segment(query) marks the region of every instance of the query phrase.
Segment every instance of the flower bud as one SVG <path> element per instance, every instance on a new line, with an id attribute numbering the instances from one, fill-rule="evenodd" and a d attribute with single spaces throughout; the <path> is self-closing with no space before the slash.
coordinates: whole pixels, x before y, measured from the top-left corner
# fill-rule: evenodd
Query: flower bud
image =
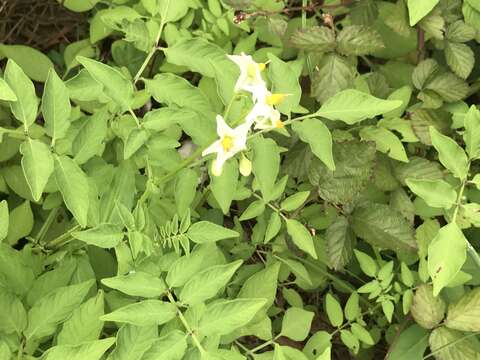
<path id="1" fill-rule="evenodd" d="M 244 176 L 249 176 L 251 173 L 252 169 L 252 165 L 251 161 L 244 156 L 242 156 L 241 160 L 240 158 L 239 169 L 240 173 Z"/>

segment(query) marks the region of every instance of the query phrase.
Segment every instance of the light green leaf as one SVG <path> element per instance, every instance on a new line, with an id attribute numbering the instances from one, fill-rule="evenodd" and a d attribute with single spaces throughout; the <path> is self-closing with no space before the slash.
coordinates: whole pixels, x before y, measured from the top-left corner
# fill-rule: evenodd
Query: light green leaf
<path id="1" fill-rule="evenodd" d="M 360 91 L 352 89 L 347 89 L 338 93 L 326 101 L 322 107 L 316 112 L 317 115 L 332 120 L 340 120 L 350 125 L 375 116 L 389 112 L 402 106 L 402 101 L 398 100 L 385 100 L 377 98 Z"/>
<path id="2" fill-rule="evenodd" d="M 77 61 L 82 64 L 96 81 L 103 85 L 105 94 L 120 106 L 122 110 L 128 110 L 131 105 L 133 98 L 133 87 L 131 82 L 125 78 L 125 76 L 118 70 L 97 61 L 80 56 L 77 56 Z"/>
<path id="3" fill-rule="evenodd" d="M 118 331 L 116 339 L 116 346 L 108 358 L 110 360 L 138 360 L 142 359 L 143 354 L 147 351 L 158 336 L 158 325 L 144 326 L 136 326 L 129 324 L 124 324 Z"/>
<path id="4" fill-rule="evenodd" d="M 62 0 L 62 5 L 66 7 L 68 9 L 75 12 L 85 12 L 92 9 L 100 0 L 64 0 L 63 2 Z"/>
<path id="5" fill-rule="evenodd" d="M 348 321 L 352 321 L 354 320 L 361 315 L 361 309 L 359 303 L 359 295 L 357 292 L 353 292 L 349 297 L 345 305 L 344 311 L 345 315 L 345 317 Z"/>
<path id="6" fill-rule="evenodd" d="M 276 258 L 283 263 L 284 263 L 297 278 L 297 280 L 304 282 L 310 285 L 312 285 L 313 284 L 310 276 L 308 271 L 304 265 L 300 262 L 295 260 L 278 257 Z"/>
<path id="7" fill-rule="evenodd" d="M 353 334 L 354 335 L 362 342 L 368 345 L 374 345 L 374 341 L 371 334 L 363 327 L 357 323 L 353 323 L 351 326 L 351 330 Z"/>
<path id="8" fill-rule="evenodd" d="M 125 161 L 132 156 L 146 143 L 150 135 L 145 129 L 138 128 L 134 128 L 128 135 L 127 139 L 125 140 L 123 157 Z"/>
<path id="9" fill-rule="evenodd" d="M 315 250 L 314 241 L 311 234 L 303 224 L 294 219 L 286 219 L 287 232 L 291 236 L 292 240 L 297 247 L 304 251 L 315 259 L 317 259 L 317 255 Z"/>
<path id="10" fill-rule="evenodd" d="M 411 190 L 418 196 L 424 199 L 429 206 L 447 209 L 451 208 L 456 203 L 457 193 L 451 185 L 443 180 L 413 179 L 409 178 L 406 179 L 406 183 Z"/>
<path id="11" fill-rule="evenodd" d="M 175 201 L 177 212 L 180 217 L 184 216 L 184 215 L 189 208 L 193 201 L 195 197 L 196 193 L 196 189 L 199 182 L 199 178 L 198 173 L 191 169 L 182 169 L 179 173 L 176 179 L 175 186 Z"/>
<path id="12" fill-rule="evenodd" d="M 12 60 L 8 60 L 4 75 L 5 80 L 13 91 L 17 98 L 16 102 L 10 102 L 10 108 L 13 114 L 19 121 L 23 123 L 26 129 L 35 122 L 38 108 L 38 99 L 37 99 L 34 86 L 32 82 L 18 65 Z"/>
<path id="13" fill-rule="evenodd" d="M 411 314 L 413 318 L 418 324 L 424 328 L 431 329 L 435 328 L 443 320 L 446 308 L 446 305 L 441 296 L 433 296 L 433 289 L 431 285 L 421 284 L 416 289 L 411 308 Z"/>
<path id="14" fill-rule="evenodd" d="M 394 133 L 382 127 L 372 126 L 367 126 L 362 128 L 360 132 L 360 136 L 362 140 L 369 141 L 374 141 L 376 145 L 377 150 L 386 154 L 393 159 L 405 162 L 409 161 L 402 143 Z"/>
<path id="15" fill-rule="evenodd" d="M 258 182 L 264 200 L 267 202 L 272 199 L 274 191 L 276 179 L 279 172 L 280 162 L 279 148 L 275 142 L 271 139 L 262 138 L 253 142 L 252 148 L 253 152 L 252 165 L 255 178 Z"/>
<path id="16" fill-rule="evenodd" d="M 73 360 L 82 360 L 86 359 L 93 360 L 100 360 L 105 352 L 114 344 L 116 338 L 106 338 L 101 340 L 86 342 L 74 345 L 58 345 L 50 348 L 42 355 L 41 360 L 62 360 L 66 359 Z"/>
<path id="17" fill-rule="evenodd" d="M 311 26 L 301 29 L 297 29 L 290 38 L 289 41 L 292 46 L 299 49 L 318 52 L 325 52 L 333 50 L 336 46 L 335 41 L 335 35 L 334 31 L 330 28 L 326 26 Z"/>
<path id="18" fill-rule="evenodd" d="M 473 52 L 469 46 L 465 44 L 461 44 L 447 41 L 445 47 L 445 55 L 447 63 L 454 73 L 458 75 L 460 78 L 465 79 L 469 76 L 473 68 L 475 61 L 475 57 Z"/>
<path id="19" fill-rule="evenodd" d="M 35 275 L 31 267 L 28 266 L 25 259 L 19 251 L 17 251 L 8 245 L 0 243 L 0 284 L 17 295 L 24 297 L 34 282 Z"/>
<path id="20" fill-rule="evenodd" d="M 277 289 L 277 282 L 281 263 L 277 262 L 254 274 L 247 279 L 242 286 L 236 298 L 260 298 L 268 300 L 265 304 L 264 309 L 266 310 L 273 304 L 276 297 Z"/>
<path id="21" fill-rule="evenodd" d="M 440 0 L 424 0 L 420 1 L 414 0 L 407 0 L 407 4 L 409 12 L 410 26 L 414 26 L 416 24 L 429 13 L 430 13 L 433 8 L 438 4 Z"/>
<path id="22" fill-rule="evenodd" d="M 102 248 L 112 248 L 118 245 L 124 236 L 124 232 L 120 231 L 118 226 L 110 224 L 102 224 L 94 228 L 86 230 L 72 233 L 72 236 L 77 239 L 86 243 L 87 244 L 96 246 Z"/>
<path id="23" fill-rule="evenodd" d="M 332 150 L 332 139 L 330 131 L 322 121 L 318 119 L 307 119 L 300 122 L 295 122 L 292 124 L 292 128 L 299 136 L 301 140 L 309 144 L 311 150 L 330 170 L 335 171 L 335 165 Z"/>
<path id="24" fill-rule="evenodd" d="M 466 260 L 466 251 L 467 241 L 462 232 L 455 223 L 450 223 L 441 228 L 428 247 L 428 271 L 433 281 L 433 290 L 435 297 L 446 286 L 453 280 L 460 270 Z"/>
<path id="25" fill-rule="evenodd" d="M 187 349 L 187 343 L 185 334 L 178 330 L 174 330 L 163 336 L 155 340 L 150 347 L 143 356 L 140 360 L 156 360 L 160 359 L 169 360 L 182 360 L 185 353 Z"/>
<path id="26" fill-rule="evenodd" d="M 480 288 L 474 288 L 454 303 L 450 304 L 448 308 L 447 318 L 446 319 L 445 324 L 448 328 L 463 331 L 473 332 L 480 331 Z"/>
<path id="27" fill-rule="evenodd" d="M 464 137 L 466 145 L 466 150 L 470 158 L 480 158 L 480 112 L 473 104 L 467 113 L 465 117 L 465 130 Z"/>
<path id="28" fill-rule="evenodd" d="M 303 192 L 298 192 L 290 196 L 281 202 L 281 208 L 282 210 L 290 212 L 295 210 L 299 208 L 308 198 L 310 194 L 310 191 L 301 191 Z"/>
<path id="29" fill-rule="evenodd" d="M 6 200 L 2 200 L 1 202 L 0 200 L 0 242 L 7 237 L 9 226 L 9 215 L 8 204 Z"/>
<path id="30" fill-rule="evenodd" d="M 203 243 L 214 242 L 230 238 L 238 237 L 239 235 L 237 232 L 223 227 L 207 221 L 201 221 L 192 225 L 187 232 L 187 236 L 194 242 L 202 244 Z"/>
<path id="31" fill-rule="evenodd" d="M 79 224 L 84 228 L 87 224 L 87 220 L 89 204 L 89 198 L 85 195 L 89 193 L 89 187 L 88 178 L 78 165 L 69 157 L 65 156 L 58 156 L 54 155 L 54 168 L 55 180 L 67 207 L 72 213 Z"/>
<path id="32" fill-rule="evenodd" d="M 6 242 L 13 245 L 20 239 L 25 237 L 30 234 L 33 228 L 34 223 L 34 219 L 33 214 L 31 208 L 30 202 L 27 200 L 18 206 L 10 212 L 9 219 L 8 230 L 8 234 L 6 238 Z"/>
<path id="33" fill-rule="evenodd" d="M 442 360 L 469 359 L 476 359 L 478 356 L 478 342 L 473 339 L 468 337 L 462 332 L 442 327 L 438 327 L 432 331 L 428 340 L 431 352 L 435 353 L 437 358 Z"/>
<path id="34" fill-rule="evenodd" d="M 109 115 L 105 108 L 95 112 L 92 116 L 82 118 L 78 120 L 80 127 L 79 131 L 73 142 L 72 147 L 75 162 L 80 165 L 83 164 L 96 155 L 100 155 L 104 148 L 104 141 L 107 135 L 107 122 Z"/>
<path id="35" fill-rule="evenodd" d="M 27 314 L 23 305 L 20 299 L 14 294 L 4 290 L 0 291 L 0 306 L 2 310 L 0 313 L 0 331 L 6 334 L 14 333 L 19 334 L 26 328 L 27 324 Z"/>
<path id="36" fill-rule="evenodd" d="M 387 360 L 402 360 L 406 359 L 413 360 L 422 360 L 426 349 L 428 346 L 428 340 L 429 332 L 417 325 L 412 325 L 404 330 L 399 334 L 398 340 L 395 346 L 389 356 Z"/>
<path id="37" fill-rule="evenodd" d="M 104 323 L 98 318 L 104 314 L 104 296 L 103 291 L 100 290 L 97 295 L 89 299 L 74 310 L 71 316 L 63 323 L 62 328 L 57 337 L 57 345 L 79 345 L 84 342 L 96 340 L 99 338 Z"/>
<path id="38" fill-rule="evenodd" d="M 100 319 L 104 321 L 111 321 L 125 323 L 140 326 L 160 325 L 166 323 L 175 317 L 177 309 L 175 305 L 158 300 L 145 300 L 143 301 L 124 306 L 108 314 L 101 316 Z"/>
<path id="39" fill-rule="evenodd" d="M 341 306 L 339 302 L 329 293 L 327 293 L 325 299 L 325 310 L 329 320 L 331 324 L 335 327 L 340 327 L 343 323 L 343 311 Z"/>
<path id="40" fill-rule="evenodd" d="M 10 101 L 14 101 L 13 102 L 18 100 L 17 97 L 6 81 L 4 79 L 0 78 L 0 100 Z"/>
<path id="41" fill-rule="evenodd" d="M 39 201 L 50 177 L 54 170 L 54 164 L 51 152 L 48 146 L 44 143 L 38 140 L 32 140 L 31 138 L 27 138 L 20 146 L 20 151 L 23 156 L 21 162 L 23 171 L 34 200 Z"/>
<path id="42" fill-rule="evenodd" d="M 65 320 L 82 302 L 94 283 L 94 280 L 89 280 L 78 284 L 62 287 L 53 290 L 35 303 L 28 313 L 28 326 L 24 333 L 27 339 L 32 340 L 39 339 L 43 337 L 48 336 L 54 333 L 58 324 Z"/>
<path id="43" fill-rule="evenodd" d="M 368 55 L 376 52 L 384 48 L 383 42 L 382 38 L 377 31 L 369 27 L 361 25 L 350 25 L 345 27 L 338 33 L 337 40 L 337 48 L 339 52 L 345 55 Z"/>
<path id="44" fill-rule="evenodd" d="M 247 324 L 266 303 L 266 299 L 236 299 L 234 300 L 222 300 L 208 305 L 201 319 L 198 331 L 205 336 L 218 335 L 225 335 Z"/>
<path id="45" fill-rule="evenodd" d="M 367 276 L 372 277 L 372 278 L 376 276 L 378 271 L 378 267 L 376 263 L 373 258 L 372 258 L 367 254 L 358 250 L 354 249 L 354 253 L 360 265 L 361 269 Z"/>
<path id="46" fill-rule="evenodd" d="M 227 214 L 229 211 L 231 203 L 235 194 L 234 189 L 238 188 L 237 187 L 239 173 L 238 164 L 236 160 L 231 160 L 224 163 L 222 174 L 219 176 L 213 176 L 210 172 L 210 188 L 215 199 L 218 203 L 223 213 Z"/>
<path id="47" fill-rule="evenodd" d="M 265 236 L 264 243 L 268 243 L 271 240 L 277 235 L 280 230 L 281 226 L 281 219 L 278 213 L 276 212 L 272 212 L 265 232 Z"/>
<path id="48" fill-rule="evenodd" d="M 68 88 L 66 86 L 53 69 L 49 71 L 43 94 L 41 107 L 43 116 L 45 121 L 45 125 L 46 133 L 55 141 L 64 137 L 65 136 L 70 125 L 70 121 L 71 107 Z"/>
<path id="49" fill-rule="evenodd" d="M 456 75 L 452 73 L 446 72 L 448 73 L 442 73 L 436 76 L 426 84 L 425 88 L 433 91 L 439 95 L 444 101 L 449 102 L 455 102 L 461 100 L 467 96 L 469 91 L 469 87 L 467 82 Z"/>
<path id="50" fill-rule="evenodd" d="M 142 0 L 141 3 L 150 14 L 155 15 L 159 14 L 163 22 L 173 22 L 178 20 L 182 18 L 187 12 L 189 8 L 189 2 L 180 2 L 173 0 Z"/>
<path id="51" fill-rule="evenodd" d="M 46 81 L 49 70 L 54 68 L 52 61 L 43 53 L 31 47 L 23 45 L 10 45 L 0 44 L 0 54 L 12 60 L 20 66 L 27 76 L 36 81 L 42 82 Z"/>
<path id="52" fill-rule="evenodd" d="M 292 307 L 288 308 L 283 317 L 282 323 L 281 334 L 295 341 L 302 341 L 306 339 L 310 331 L 311 324 L 315 314 L 312 312 L 300 308 Z"/>
<path id="53" fill-rule="evenodd" d="M 265 210 L 265 204 L 263 200 L 259 199 L 259 200 L 254 201 L 251 203 L 249 205 L 244 211 L 241 216 L 240 215 L 239 221 L 243 221 L 251 219 L 256 217 L 262 214 Z"/>
<path id="54" fill-rule="evenodd" d="M 442 134 L 434 127 L 430 127 L 430 133 L 432 144 L 438 152 L 440 162 L 457 177 L 461 179 L 465 179 L 468 173 L 468 161 L 467 156 L 462 148 L 452 139 Z"/>
<path id="55" fill-rule="evenodd" d="M 242 260 L 238 260 L 228 264 L 209 267 L 192 277 L 183 287 L 179 294 L 179 298 L 184 304 L 195 305 L 201 303 L 217 295 L 221 289 L 225 287 L 230 279 L 242 264 Z"/>
<path id="56" fill-rule="evenodd" d="M 130 296 L 150 298 L 159 297 L 165 292 L 166 288 L 163 280 L 146 272 L 137 271 L 128 274 L 109 278 L 105 278 L 101 280 L 102 283 L 110 288 L 118 290 Z"/>

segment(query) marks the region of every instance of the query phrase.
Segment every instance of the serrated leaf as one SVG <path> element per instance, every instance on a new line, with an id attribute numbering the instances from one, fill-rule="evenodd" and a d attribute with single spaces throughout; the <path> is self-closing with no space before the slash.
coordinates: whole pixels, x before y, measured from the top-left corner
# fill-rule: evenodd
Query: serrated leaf
<path id="1" fill-rule="evenodd" d="M 296 30 L 290 38 L 290 43 L 293 47 L 305 50 L 319 52 L 325 52 L 330 51 L 334 49 L 336 45 L 335 40 L 335 35 L 334 31 L 330 28 L 325 26 L 312 26 Z"/>
<path id="2" fill-rule="evenodd" d="M 143 300 L 143 301 L 124 306 L 100 317 L 101 320 L 106 321 L 112 321 L 131 324 L 133 325 L 142 326 L 160 325 L 169 321 L 175 317 L 177 310 L 176 306 L 170 303 L 157 300 Z"/>
<path id="3" fill-rule="evenodd" d="M 381 114 L 389 112 L 401 106 L 402 102 L 398 100 L 386 100 L 380 99 L 360 91 L 352 89 L 348 89 L 338 93 L 326 101 L 322 107 L 316 112 L 317 115 L 332 120 L 340 120 L 350 125 L 352 125 L 363 120 L 374 117 Z"/>
<path id="4" fill-rule="evenodd" d="M 327 247 L 328 263 L 330 267 L 337 271 L 338 271 L 348 264 L 351 258 L 355 239 L 355 235 L 348 222 L 347 218 L 343 216 L 338 216 L 326 230 L 325 236 L 327 243 Z"/>
<path id="5" fill-rule="evenodd" d="M 463 79 L 465 79 L 469 76 L 473 69 L 475 61 L 474 53 L 468 45 L 451 42 L 447 40 L 445 47 L 445 54 L 446 60 L 448 65 L 456 75 Z"/>
<path id="6" fill-rule="evenodd" d="M 322 121 L 318 119 L 307 119 L 300 122 L 295 122 L 292 124 L 292 128 L 299 136 L 301 140 L 309 144 L 311 150 L 319 159 L 323 161 L 328 168 L 333 171 L 335 170 L 335 164 L 333 159 L 332 146 L 332 139 L 330 131 Z"/>
<path id="7" fill-rule="evenodd" d="M 416 289 L 411 308 L 411 313 L 414 320 L 421 326 L 427 329 L 431 329 L 437 326 L 442 320 L 444 316 L 446 308 L 446 305 L 443 299 L 439 296 L 435 297 L 433 294 L 433 289 L 431 285 L 422 284 Z"/>
<path id="8" fill-rule="evenodd" d="M 391 249 L 401 253 L 415 253 L 417 247 L 413 232 L 413 229 L 406 219 L 398 212 L 385 205 L 372 203 L 363 205 L 355 209 L 351 219 L 351 225 L 356 234 L 363 239 L 373 245 L 382 248 Z"/>
<path id="9" fill-rule="evenodd" d="M 465 337 L 464 333 L 443 327 L 438 327 L 432 331 L 428 340 L 431 351 L 435 353 L 437 358 L 441 360 L 470 359 L 475 359 L 478 355 L 478 344 L 474 341 Z"/>
<path id="10" fill-rule="evenodd" d="M 447 317 L 444 324 L 449 328 L 461 331 L 467 331 L 472 332 L 479 331 L 480 327 L 480 288 L 475 288 L 463 296 L 457 301 L 449 305 L 448 310 Z"/>
<path id="11" fill-rule="evenodd" d="M 438 94 L 444 101 L 449 102 L 453 102 L 461 100 L 467 96 L 469 91 L 469 86 L 464 80 L 452 73 L 443 73 L 436 76 L 430 81 L 425 85 L 425 89 L 431 90 Z"/>
<path id="12" fill-rule="evenodd" d="M 452 281 L 458 273 L 466 260 L 466 247 L 467 241 L 462 232 L 455 223 L 450 223 L 441 228 L 428 247 L 428 272 L 433 281 L 433 286 L 434 296 L 438 295 L 440 291 Z"/>
<path id="13" fill-rule="evenodd" d="M 339 33 L 337 37 L 337 48 L 339 52 L 345 55 L 366 55 L 371 54 L 384 48 L 382 37 L 378 33 L 377 31 L 369 27 L 361 25 L 351 25 L 343 28 Z"/>
<path id="14" fill-rule="evenodd" d="M 452 207 L 456 203 L 457 193 L 451 185 L 443 180 L 409 179 L 411 178 L 405 180 L 407 185 L 417 196 L 420 196 L 429 206 L 448 209 Z"/>

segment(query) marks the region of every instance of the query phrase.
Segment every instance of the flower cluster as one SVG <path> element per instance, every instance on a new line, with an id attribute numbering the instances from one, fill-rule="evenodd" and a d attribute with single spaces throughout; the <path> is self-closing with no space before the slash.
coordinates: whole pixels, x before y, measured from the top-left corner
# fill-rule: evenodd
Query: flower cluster
<path id="1" fill-rule="evenodd" d="M 280 118 L 280 113 L 274 106 L 278 104 L 285 98 L 286 94 L 272 94 L 268 89 L 261 75 L 267 64 L 257 63 L 250 56 L 243 53 L 240 55 L 227 55 L 231 60 L 237 64 L 240 69 L 240 75 L 235 86 L 235 92 L 245 91 L 251 94 L 254 103 L 253 107 L 246 117 L 244 123 L 234 128 L 227 125 L 224 118 L 220 115 L 216 116 L 217 126 L 217 133 L 220 138 L 202 152 L 202 157 L 216 152 L 217 156 L 212 165 L 212 174 L 216 176 L 220 176 L 225 162 L 236 154 L 246 149 L 247 136 L 253 124 L 254 129 L 262 130 L 278 128 L 283 128 L 283 124 Z M 241 173 L 246 176 L 250 173 L 251 167 L 245 157 L 242 157 L 240 169 Z"/>

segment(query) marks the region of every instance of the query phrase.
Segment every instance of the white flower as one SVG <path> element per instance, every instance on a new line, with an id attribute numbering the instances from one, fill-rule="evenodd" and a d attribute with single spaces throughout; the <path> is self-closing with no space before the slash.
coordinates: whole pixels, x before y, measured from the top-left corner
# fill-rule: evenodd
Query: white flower
<path id="1" fill-rule="evenodd" d="M 220 177 L 225 161 L 232 157 L 239 152 L 246 149 L 247 135 L 251 124 L 245 123 L 233 129 L 228 126 L 221 115 L 217 115 L 216 119 L 217 123 L 217 133 L 220 138 L 202 152 L 202 157 L 213 153 L 217 153 L 217 156 L 212 165 L 212 174 Z"/>
<path id="2" fill-rule="evenodd" d="M 280 102 L 285 98 L 286 94 L 271 94 L 268 90 L 264 96 L 257 101 L 250 112 L 246 118 L 246 122 L 251 125 L 251 124 L 255 124 L 255 129 L 262 129 L 283 128 L 284 124 L 280 119 L 280 112 L 273 107 Z"/>
<path id="3" fill-rule="evenodd" d="M 236 63 L 240 70 L 240 75 L 236 83 L 235 87 L 235 91 L 243 90 L 252 93 L 255 102 L 261 97 L 264 96 L 266 91 L 267 91 L 265 81 L 261 78 L 261 73 L 265 68 L 266 65 L 262 63 L 257 63 L 253 60 L 251 56 L 241 53 L 241 55 L 227 55 L 229 59 Z"/>

